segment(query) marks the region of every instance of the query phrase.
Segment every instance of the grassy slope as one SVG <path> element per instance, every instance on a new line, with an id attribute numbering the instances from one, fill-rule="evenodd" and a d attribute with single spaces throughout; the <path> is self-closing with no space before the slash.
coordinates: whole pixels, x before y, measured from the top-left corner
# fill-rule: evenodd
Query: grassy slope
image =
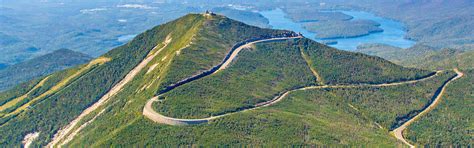
<path id="1" fill-rule="evenodd" d="M 463 70 L 465 76 L 453 82 L 447 87 L 446 92 L 438 106 L 432 111 L 410 125 L 404 134 L 408 140 L 420 145 L 432 145 L 430 146 L 438 145 L 447 146 L 451 145 L 458 146 L 467 146 L 472 143 L 474 136 L 472 132 L 474 129 L 474 124 L 472 121 L 474 118 L 474 88 L 472 84 L 474 83 L 474 70 Z"/>
<path id="2" fill-rule="evenodd" d="M 403 67 L 402 66 L 396 65 L 381 58 L 358 53 L 354 53 L 335 49 L 315 42 L 307 39 L 302 41 L 307 48 L 304 51 L 313 62 L 312 67 L 318 71 L 324 81 L 328 84 L 347 84 L 370 83 L 384 83 L 411 80 L 423 77 L 433 72 Z"/>
<path id="3" fill-rule="evenodd" d="M 258 103 L 273 99 L 276 96 L 285 91 L 306 86 L 315 85 L 316 79 L 306 65 L 304 60 L 301 56 L 295 40 L 287 43 L 287 41 L 276 42 L 258 43 L 255 49 L 245 49 L 240 53 L 238 57 L 228 69 L 177 88 L 163 95 L 164 101 L 155 106 L 157 110 L 169 116 L 183 118 L 199 118 L 213 116 L 233 111 L 251 107 Z"/>

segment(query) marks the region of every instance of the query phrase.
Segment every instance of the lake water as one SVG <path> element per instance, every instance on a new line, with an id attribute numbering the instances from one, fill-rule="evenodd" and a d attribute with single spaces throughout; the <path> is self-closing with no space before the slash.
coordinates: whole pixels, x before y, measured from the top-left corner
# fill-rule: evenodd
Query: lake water
<path id="1" fill-rule="evenodd" d="M 371 13 L 358 11 L 331 11 L 334 12 L 341 12 L 347 15 L 353 16 L 354 20 L 361 19 L 372 20 L 377 22 L 381 24 L 380 28 L 384 30 L 383 32 L 373 33 L 365 36 L 350 38 L 342 38 L 326 40 L 320 40 L 315 38 L 316 34 L 308 31 L 303 28 L 301 23 L 295 23 L 290 19 L 286 17 L 286 13 L 280 9 L 277 9 L 269 11 L 264 11 L 260 12 L 263 16 L 269 19 L 269 24 L 275 29 L 280 29 L 291 30 L 296 32 L 300 32 L 306 37 L 320 42 L 323 41 L 337 41 L 338 43 L 334 45 L 329 46 L 345 50 L 355 50 L 357 46 L 365 43 L 381 43 L 403 48 L 408 48 L 415 44 L 415 42 L 404 38 L 406 32 L 404 27 L 402 23 L 389 19 L 379 17 Z"/>

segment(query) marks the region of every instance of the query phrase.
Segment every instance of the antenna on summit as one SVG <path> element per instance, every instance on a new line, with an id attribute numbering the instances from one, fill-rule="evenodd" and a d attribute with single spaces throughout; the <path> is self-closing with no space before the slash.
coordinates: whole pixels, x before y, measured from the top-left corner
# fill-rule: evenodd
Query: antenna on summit
<path id="1" fill-rule="evenodd" d="M 205 15 L 212 16 L 216 14 L 212 12 L 213 11 L 207 10 L 205 11 Z"/>

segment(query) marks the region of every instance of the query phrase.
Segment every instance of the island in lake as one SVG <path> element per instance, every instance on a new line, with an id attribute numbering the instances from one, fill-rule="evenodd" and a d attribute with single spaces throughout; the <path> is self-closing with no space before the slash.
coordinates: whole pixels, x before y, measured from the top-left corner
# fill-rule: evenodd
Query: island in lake
<path id="1" fill-rule="evenodd" d="M 383 32 L 384 30 L 380 28 L 380 24 L 374 21 L 370 20 L 358 20 L 342 21 L 339 20 L 335 21 L 321 21 L 308 23 L 304 23 L 302 27 L 309 31 L 316 33 L 316 38 L 321 39 L 327 39 L 346 38 L 350 38 L 363 36 L 378 32 Z"/>

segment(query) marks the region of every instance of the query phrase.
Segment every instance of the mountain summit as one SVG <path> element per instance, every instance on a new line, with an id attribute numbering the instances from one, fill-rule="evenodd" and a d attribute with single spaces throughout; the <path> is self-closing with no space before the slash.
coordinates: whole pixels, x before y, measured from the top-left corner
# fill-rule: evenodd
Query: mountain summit
<path id="1" fill-rule="evenodd" d="M 0 93 L 0 128 L 2 145 L 11 146 L 25 144 L 56 146 L 90 146 L 95 147 L 145 145 L 195 145 L 246 144 L 256 145 L 267 144 L 338 144 L 347 145 L 365 143 L 381 145 L 402 144 L 388 134 L 388 129 L 392 130 L 413 116 L 413 110 L 418 110 L 433 96 L 436 89 L 454 76 L 454 72 L 433 72 L 399 66 L 378 57 L 338 50 L 305 38 L 292 31 L 257 28 L 216 14 L 207 13 L 187 15 L 144 32 L 125 45 L 118 47 L 86 64 L 61 71 L 31 82 L 20 88 Z M 383 110 L 386 105 L 400 106 L 391 110 Z M 348 94 L 355 95 L 355 99 L 346 99 Z M 421 100 L 416 97 L 427 98 Z"/>

